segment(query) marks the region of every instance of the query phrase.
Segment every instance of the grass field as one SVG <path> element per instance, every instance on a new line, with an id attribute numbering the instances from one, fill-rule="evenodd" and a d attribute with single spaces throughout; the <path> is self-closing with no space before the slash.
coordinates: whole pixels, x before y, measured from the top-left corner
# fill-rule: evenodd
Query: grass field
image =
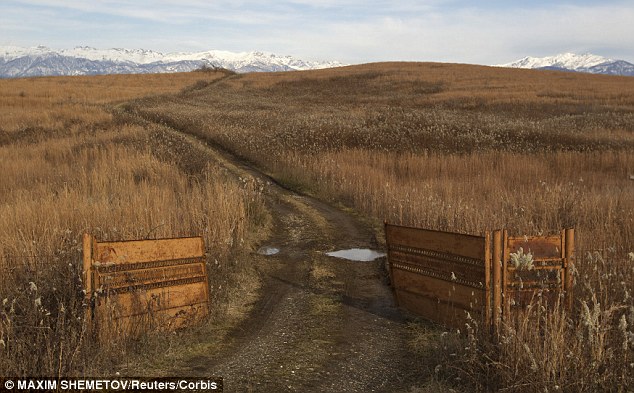
<path id="1" fill-rule="evenodd" d="M 310 72 L 235 76 L 209 87 L 168 98 L 142 100 L 126 108 L 215 143 L 265 169 L 289 185 L 344 204 L 376 219 L 377 229 L 383 220 L 435 229 L 474 233 L 504 227 L 514 235 L 555 233 L 568 226 L 577 228 L 577 262 L 574 315 L 541 314 L 542 323 L 552 327 L 546 337 L 523 317 L 509 323 L 498 346 L 491 346 L 477 334 L 458 360 L 447 355 L 440 378 L 451 380 L 457 375 L 468 389 L 593 391 L 597 389 L 624 390 L 633 383 L 634 303 L 631 296 L 634 286 L 634 183 L 629 176 L 634 174 L 634 79 L 630 78 L 443 64 L 385 63 Z"/>
<path id="2" fill-rule="evenodd" d="M 111 363 L 120 361 L 125 345 L 111 351 L 95 351 L 83 317 L 81 270 L 81 235 L 88 232 L 103 240 L 188 236 L 202 234 L 214 257 L 224 261 L 233 261 L 229 255 L 245 246 L 251 228 L 258 226 L 264 212 L 258 189 L 254 184 L 239 182 L 204 160 L 200 154 L 156 125 L 141 126 L 112 115 L 111 105 L 136 97 L 179 92 L 189 86 L 211 83 L 226 74 L 193 72 L 188 74 L 41 78 L 0 81 L 0 173 L 0 301 L 0 375 L 66 375 L 108 372 Z M 236 271 L 243 267 L 228 263 L 212 267 L 217 281 L 230 287 Z M 220 314 L 228 299 L 214 298 L 214 310 Z"/>
<path id="3" fill-rule="evenodd" d="M 627 391 L 634 387 L 634 183 L 634 87 L 633 78 L 426 63 L 385 63 L 306 72 L 230 75 L 219 73 L 0 80 L 0 235 L 0 352 L 0 375 L 74 375 L 106 369 L 126 352 L 123 346 L 97 353 L 90 345 L 82 316 L 79 238 L 87 230 L 102 240 L 187 235 L 203 230 L 206 242 L 220 257 L 230 260 L 245 247 L 266 216 L 258 186 L 229 178 L 170 132 L 168 127 L 200 137 L 260 167 L 285 184 L 351 208 L 374 220 L 378 230 L 383 220 L 435 229 L 474 233 L 504 227 L 512 234 L 546 234 L 575 226 L 578 248 L 574 313 L 537 313 L 508 322 L 495 346 L 476 328 L 465 340 L 451 334 L 441 336 L 423 326 L 413 326 L 412 347 L 435 337 L 438 365 L 433 386 L 441 390 L 452 387 L 469 391 Z M 246 267 L 228 263 L 214 273 L 229 286 Z M 213 299 L 221 312 L 228 299 Z"/>

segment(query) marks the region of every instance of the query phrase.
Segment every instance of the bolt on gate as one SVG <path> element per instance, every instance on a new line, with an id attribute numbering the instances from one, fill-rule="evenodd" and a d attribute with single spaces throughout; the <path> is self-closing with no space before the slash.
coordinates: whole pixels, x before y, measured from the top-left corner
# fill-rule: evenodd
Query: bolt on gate
<path id="1" fill-rule="evenodd" d="M 556 236 L 509 237 L 506 230 L 486 231 L 483 236 L 478 236 L 394 225 L 385 223 L 390 278 L 396 301 L 398 305 L 429 320 L 454 328 L 463 328 L 468 321 L 475 320 L 488 329 L 497 330 L 500 320 L 510 315 L 514 310 L 524 307 L 536 296 L 541 296 L 553 305 L 562 294 L 569 309 L 572 305 L 572 279 L 571 270 L 574 259 L 574 229 L 566 229 Z"/>
<path id="2" fill-rule="evenodd" d="M 102 339 L 115 334 L 127 334 L 134 335 L 148 329 L 171 330 L 198 321 L 208 314 L 208 281 L 205 260 L 205 250 L 203 238 L 199 237 L 102 242 L 87 234 L 83 236 L 83 257 L 84 285 L 87 301 L 91 306 L 90 316 L 94 329 Z"/>

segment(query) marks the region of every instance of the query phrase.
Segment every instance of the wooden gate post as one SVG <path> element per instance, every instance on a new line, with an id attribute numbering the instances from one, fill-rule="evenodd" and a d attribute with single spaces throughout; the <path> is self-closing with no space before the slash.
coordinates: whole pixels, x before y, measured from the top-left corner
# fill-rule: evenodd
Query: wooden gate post
<path id="1" fill-rule="evenodd" d="M 573 300 L 572 291 L 573 284 L 572 269 L 573 268 L 575 255 L 574 250 L 574 228 L 570 228 L 565 230 L 565 246 L 564 269 L 564 291 L 567 311 L 570 312 L 572 311 Z"/>
<path id="2" fill-rule="evenodd" d="M 510 321 L 510 315 L 511 305 L 510 292 L 508 289 L 509 285 L 508 268 L 508 262 L 510 257 L 509 252 L 509 245 L 508 232 L 505 228 L 502 233 L 503 233 L 502 248 L 502 276 L 501 274 L 502 288 L 501 290 L 502 294 L 503 309 L 502 318 L 506 321 Z"/>
<path id="3" fill-rule="evenodd" d="M 493 279 L 493 324 L 494 334 L 498 334 L 499 332 L 500 315 L 502 310 L 501 301 L 502 290 L 501 287 L 501 274 L 502 252 L 502 232 L 496 229 L 493 233 L 493 248 L 492 257 Z"/>

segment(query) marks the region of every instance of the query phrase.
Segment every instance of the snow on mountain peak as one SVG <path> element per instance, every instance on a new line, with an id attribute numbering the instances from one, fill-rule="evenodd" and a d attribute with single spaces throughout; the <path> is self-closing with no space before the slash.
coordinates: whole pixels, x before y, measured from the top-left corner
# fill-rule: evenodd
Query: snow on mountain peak
<path id="1" fill-rule="evenodd" d="M 131 62 L 141 64 L 147 64 L 159 61 L 165 56 L 159 52 L 149 51 L 138 49 L 112 48 L 104 50 L 86 46 L 79 46 L 72 49 L 66 49 L 59 51 L 60 55 L 78 58 L 83 58 L 95 61 L 97 61 Z"/>
<path id="2" fill-rule="evenodd" d="M 7 60 L 11 60 L 22 57 L 27 56 L 40 56 L 46 54 L 53 53 L 53 50 L 43 45 L 38 45 L 40 46 L 27 48 L 15 46 L 8 46 L 0 47 L 0 58 L 3 58 Z"/>
<path id="3" fill-rule="evenodd" d="M 0 69 L 0 77 L 13 77 L 22 75 L 25 70 L 20 70 L 19 64 L 8 64 L 19 59 L 30 59 L 26 62 L 30 64 L 37 58 L 49 58 L 55 56 L 61 56 L 71 62 L 81 64 L 82 69 L 79 73 L 109 73 L 109 68 L 114 72 L 141 72 L 173 72 L 169 70 L 185 71 L 206 66 L 222 67 L 239 72 L 301 70 L 334 67 L 344 65 L 336 61 L 319 62 L 315 61 L 306 61 L 289 56 L 280 56 L 270 53 L 260 51 L 246 52 L 234 52 L 215 50 L 199 52 L 186 52 L 164 53 L 143 49 L 131 49 L 121 48 L 99 49 L 87 46 L 80 46 L 70 49 L 55 50 L 42 46 L 27 48 L 7 46 L 0 48 L 0 67 L 12 68 L 4 71 Z M 60 75 L 72 71 L 59 69 L 53 63 L 39 66 L 42 75 Z M 88 66 L 86 61 L 93 62 Z"/>
<path id="4" fill-rule="evenodd" d="M 552 67 L 563 68 L 573 70 L 577 70 L 586 69 L 601 64 L 614 61 L 611 59 L 588 53 L 582 54 L 580 55 L 572 53 L 563 53 L 558 55 L 538 58 L 539 57 L 527 57 L 510 63 L 498 65 L 502 67 L 519 68 L 535 68 Z"/>

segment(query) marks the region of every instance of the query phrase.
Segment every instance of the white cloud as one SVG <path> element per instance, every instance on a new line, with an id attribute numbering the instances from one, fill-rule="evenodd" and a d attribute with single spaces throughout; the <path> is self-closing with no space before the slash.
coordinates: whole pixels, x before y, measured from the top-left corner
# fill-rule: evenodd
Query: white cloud
<path id="1" fill-rule="evenodd" d="M 513 9 L 493 12 L 474 9 L 465 9 L 450 13 L 437 11 L 424 14 L 349 23 L 332 23 L 324 29 L 329 33 L 317 36 L 314 32 L 307 32 L 305 40 L 310 40 L 312 36 L 320 44 L 319 48 L 323 53 L 327 48 L 338 48 L 340 53 L 350 53 L 352 61 L 356 57 L 366 60 L 411 60 L 464 62 L 491 64 L 506 62 L 528 55 L 538 56 L 554 54 L 565 51 L 601 51 L 603 47 L 613 53 L 598 53 L 603 55 L 620 57 L 631 61 L 634 50 L 634 41 L 628 38 L 634 36 L 634 6 L 617 8 L 610 6 L 581 7 L 563 6 L 547 9 L 524 10 Z"/>
<path id="2" fill-rule="evenodd" d="M 554 2 L 532 3 L 519 7 L 505 2 L 502 9 L 489 5 L 484 8 L 448 0 L 406 1 L 354 0 L 290 0 L 272 3 L 259 0 L 215 1 L 191 0 L 169 0 L 147 1 L 117 0 L 87 1 L 20 0 L 0 5 L 0 43 L 31 40 L 33 45 L 40 44 L 63 47 L 87 44 L 91 45 L 137 47 L 158 46 L 147 48 L 166 51 L 215 49 L 238 50 L 265 50 L 311 58 L 336 59 L 349 62 L 396 60 L 444 61 L 489 64 L 508 62 L 527 55 L 539 56 L 550 55 L 565 51 L 592 51 L 598 54 L 633 61 L 634 47 L 634 5 L 630 2 L 613 3 L 607 2 L 590 5 L 558 5 Z"/>

